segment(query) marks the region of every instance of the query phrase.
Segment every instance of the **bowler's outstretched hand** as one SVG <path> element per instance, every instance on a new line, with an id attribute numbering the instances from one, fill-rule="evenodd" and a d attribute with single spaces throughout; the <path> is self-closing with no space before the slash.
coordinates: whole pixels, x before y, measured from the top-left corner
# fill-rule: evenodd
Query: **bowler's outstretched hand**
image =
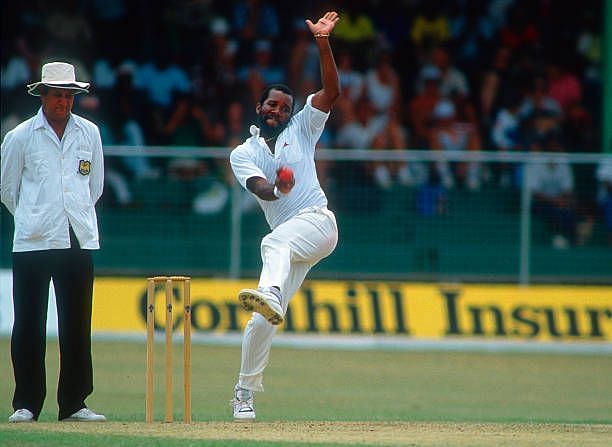
<path id="1" fill-rule="evenodd" d="M 313 35 L 321 34 L 328 35 L 330 34 L 339 19 L 339 15 L 334 11 L 329 11 L 315 23 L 308 19 L 305 20 L 305 21 Z"/>

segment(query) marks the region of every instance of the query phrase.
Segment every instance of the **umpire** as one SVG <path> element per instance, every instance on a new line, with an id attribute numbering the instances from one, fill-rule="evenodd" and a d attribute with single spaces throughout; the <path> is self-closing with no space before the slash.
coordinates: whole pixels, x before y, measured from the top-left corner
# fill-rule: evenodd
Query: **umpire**
<path id="1" fill-rule="evenodd" d="M 97 125 L 71 113 L 75 94 L 88 92 L 89 84 L 75 81 L 74 66 L 63 62 L 54 62 L 43 65 L 41 81 L 27 86 L 30 94 L 40 96 L 42 105 L 37 114 L 6 134 L 1 146 L 0 199 L 15 218 L 12 262 L 14 321 L 11 342 L 11 353 L 15 382 L 15 390 L 12 404 L 15 411 L 9 418 L 9 422 L 32 422 L 38 419 L 46 394 L 45 350 L 46 346 L 46 323 L 50 280 L 53 279 L 57 305 L 60 358 L 60 370 L 57 394 L 59 420 L 88 421 L 106 421 L 105 417 L 87 408 L 84 400 L 93 392 L 93 373 L 91 351 L 91 324 L 93 281 L 94 276 L 91 250 L 99 248 L 97 219 L 94 205 L 102 194 L 104 173 L 101 137 Z"/>

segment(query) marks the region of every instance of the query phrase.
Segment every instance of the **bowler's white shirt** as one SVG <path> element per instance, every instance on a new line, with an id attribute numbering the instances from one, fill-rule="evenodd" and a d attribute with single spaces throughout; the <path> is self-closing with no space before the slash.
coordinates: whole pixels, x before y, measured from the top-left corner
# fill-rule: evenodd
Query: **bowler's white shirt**
<path id="1" fill-rule="evenodd" d="M 327 199 L 318 181 L 314 159 L 315 146 L 322 133 L 329 114 L 314 108 L 311 103 L 313 95 L 309 95 L 303 109 L 294 115 L 276 140 L 274 153 L 272 153 L 264 139 L 259 136 L 260 130 L 255 126 L 251 126 L 250 131 L 252 136 L 232 151 L 230 155 L 231 167 L 239 183 L 246 189 L 246 183 L 248 179 L 255 176 L 265 178 L 271 185 L 275 182 L 277 170 L 282 166 L 288 166 L 294 171 L 295 185 L 289 193 L 274 201 L 261 200 L 256 196 L 271 230 L 294 216 L 301 210 L 311 207 L 327 207 Z"/>
<path id="2" fill-rule="evenodd" d="M 61 141 L 48 123 L 41 108 L 37 115 L 25 121 L 6 134 L 1 146 L 1 168 L 0 191 L 1 200 L 15 217 L 15 228 L 13 247 L 14 252 L 54 249 L 65 249 L 70 247 L 69 224 L 71 225 L 82 249 L 99 249 L 99 240 L 97 218 L 94 206 L 102 194 L 104 177 L 102 144 L 98 128 L 94 123 L 71 113 Z"/>

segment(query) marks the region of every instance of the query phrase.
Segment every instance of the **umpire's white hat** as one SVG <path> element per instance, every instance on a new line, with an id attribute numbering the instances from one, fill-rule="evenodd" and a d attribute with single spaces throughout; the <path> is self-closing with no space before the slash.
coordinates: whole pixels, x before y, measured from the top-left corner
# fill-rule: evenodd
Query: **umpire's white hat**
<path id="1" fill-rule="evenodd" d="M 27 85 L 28 93 L 35 96 L 40 96 L 39 86 L 44 85 L 50 87 L 74 90 L 75 93 L 88 93 L 90 85 L 89 83 L 81 82 L 77 82 L 75 76 L 75 70 L 73 65 L 63 62 L 52 62 L 43 65 L 41 77 L 41 81 Z"/>

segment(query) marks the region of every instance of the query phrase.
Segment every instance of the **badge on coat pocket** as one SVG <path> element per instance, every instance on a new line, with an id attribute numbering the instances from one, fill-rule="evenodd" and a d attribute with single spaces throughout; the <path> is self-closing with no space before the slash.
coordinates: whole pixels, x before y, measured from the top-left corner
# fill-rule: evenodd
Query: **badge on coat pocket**
<path id="1" fill-rule="evenodd" d="M 90 174 L 91 166 L 91 162 L 88 160 L 79 160 L 79 167 L 78 172 L 82 175 L 88 175 Z"/>

